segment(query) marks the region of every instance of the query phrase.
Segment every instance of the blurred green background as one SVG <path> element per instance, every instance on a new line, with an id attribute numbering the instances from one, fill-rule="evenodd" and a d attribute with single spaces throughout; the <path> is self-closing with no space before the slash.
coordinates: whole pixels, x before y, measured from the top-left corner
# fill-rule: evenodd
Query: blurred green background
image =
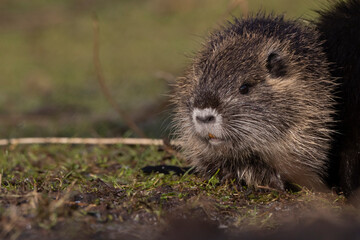
<path id="1" fill-rule="evenodd" d="M 317 15 L 313 11 L 327 5 L 327 0 L 157 0 L 64 0 L 60 1 L 38 0 L 0 0 L 0 138 L 36 136 L 74 136 L 91 137 L 134 136 L 123 123 L 119 116 L 107 101 L 101 91 L 93 65 L 93 13 L 98 14 L 100 29 L 100 57 L 107 84 L 119 106 L 125 110 L 150 137 L 161 137 L 166 135 L 171 109 L 165 107 L 168 90 L 168 82 L 181 75 L 193 52 L 198 49 L 204 36 L 213 28 L 233 17 L 264 10 L 268 12 L 283 13 L 289 18 L 300 18 L 310 19 Z"/>

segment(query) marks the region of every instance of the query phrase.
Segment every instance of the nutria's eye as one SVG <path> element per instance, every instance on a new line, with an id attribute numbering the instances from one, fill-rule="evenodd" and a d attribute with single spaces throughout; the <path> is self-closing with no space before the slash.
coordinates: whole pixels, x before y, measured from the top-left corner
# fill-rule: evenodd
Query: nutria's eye
<path id="1" fill-rule="evenodd" d="M 241 94 L 247 94 L 249 91 L 249 85 L 247 84 L 242 84 L 244 85 L 240 86 L 239 91 Z"/>

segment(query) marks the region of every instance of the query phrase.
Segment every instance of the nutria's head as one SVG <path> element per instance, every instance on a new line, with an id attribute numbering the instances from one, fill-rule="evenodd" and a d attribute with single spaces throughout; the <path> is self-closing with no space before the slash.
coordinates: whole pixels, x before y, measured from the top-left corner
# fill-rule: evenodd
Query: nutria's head
<path id="1" fill-rule="evenodd" d="M 254 19 L 240 20 L 212 34 L 202 49 L 196 56 L 185 77 L 178 80 L 174 100 L 176 113 L 175 118 L 177 133 L 184 142 L 184 150 L 196 164 L 209 158 L 220 159 L 236 158 L 242 160 L 254 155 L 269 159 L 278 155 L 283 151 L 287 154 L 296 154 L 296 147 L 302 150 L 306 141 L 310 142 L 310 148 L 319 144 L 324 144 L 318 149 L 305 149 L 311 154 L 318 151 L 317 156 L 327 152 L 329 137 L 328 124 L 332 121 L 330 116 L 333 103 L 330 96 L 333 87 L 330 81 L 328 66 L 319 43 L 317 34 L 313 29 L 300 26 L 297 22 L 287 22 L 280 18 L 258 16 Z M 285 151 L 295 151 L 290 153 Z"/>

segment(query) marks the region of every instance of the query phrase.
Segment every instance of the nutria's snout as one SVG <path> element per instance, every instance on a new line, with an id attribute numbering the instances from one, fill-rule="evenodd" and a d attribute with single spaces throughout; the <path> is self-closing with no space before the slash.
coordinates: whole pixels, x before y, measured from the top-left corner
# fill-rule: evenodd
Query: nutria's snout
<path id="1" fill-rule="evenodd" d="M 192 121 L 194 125 L 196 134 L 201 138 L 206 141 L 210 143 L 215 145 L 220 143 L 223 142 L 222 138 L 223 134 L 222 121 L 222 116 L 215 109 L 211 108 L 206 108 L 202 109 L 198 108 L 194 108 L 193 112 L 192 113 Z"/>

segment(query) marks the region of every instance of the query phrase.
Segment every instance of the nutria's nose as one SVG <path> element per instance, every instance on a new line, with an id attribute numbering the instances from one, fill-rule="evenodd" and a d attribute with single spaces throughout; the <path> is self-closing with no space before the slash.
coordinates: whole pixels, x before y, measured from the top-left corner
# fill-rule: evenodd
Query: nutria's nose
<path id="1" fill-rule="evenodd" d="M 216 125 L 217 125 L 221 124 L 221 120 L 222 118 L 216 110 L 211 108 L 207 108 L 203 109 L 195 108 L 193 111 L 192 116 L 193 122 L 197 128 L 197 130 L 199 130 L 205 128 L 213 127 Z"/>
<path id="2" fill-rule="evenodd" d="M 192 121 L 195 128 L 195 132 L 200 136 L 205 137 L 203 138 L 208 139 L 210 135 L 208 134 L 211 134 L 211 136 L 215 136 L 217 137 L 222 136 L 222 118 L 221 114 L 218 113 L 216 109 L 208 108 L 203 109 L 195 108 L 194 109 L 192 113 Z"/>
<path id="3" fill-rule="evenodd" d="M 204 116 L 196 116 L 196 121 L 201 124 L 205 124 L 214 123 L 216 119 L 214 115 L 208 115 Z"/>

